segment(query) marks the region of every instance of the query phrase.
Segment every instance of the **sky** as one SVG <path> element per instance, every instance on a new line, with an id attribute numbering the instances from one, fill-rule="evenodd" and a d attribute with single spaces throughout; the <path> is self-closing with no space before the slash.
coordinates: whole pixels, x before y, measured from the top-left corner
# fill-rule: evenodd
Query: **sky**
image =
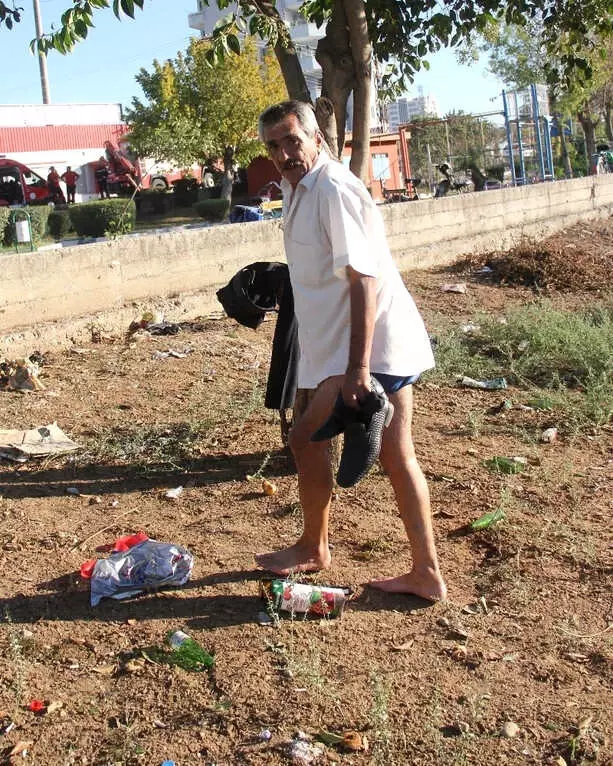
<path id="1" fill-rule="evenodd" d="M 137 10 L 135 20 L 125 18 L 119 23 L 110 9 L 96 14 L 96 28 L 91 30 L 87 39 L 66 56 L 52 51 L 48 57 L 48 73 L 51 101 L 55 103 L 85 103 L 108 102 L 129 106 L 133 96 L 141 94 L 134 77 L 142 67 L 149 69 L 155 58 L 162 60 L 173 57 L 187 46 L 190 36 L 198 33 L 188 27 L 187 15 L 197 10 L 197 0 L 147 0 L 144 13 Z M 502 86 L 491 74 L 487 74 L 484 60 L 472 66 L 460 66 L 451 51 L 442 51 L 431 58 L 431 71 L 418 73 L 412 95 L 417 95 L 417 86 L 421 85 L 426 93 L 434 93 L 442 115 L 453 110 L 478 113 L 501 110 L 500 93 Z M 22 0 L 16 4 L 24 6 L 22 21 L 10 31 L 0 27 L 0 69 L 4 74 L 0 86 L 0 104 L 42 103 L 38 61 L 29 51 L 29 43 L 35 34 L 31 0 Z M 58 23 L 62 11 L 70 6 L 70 0 L 40 0 L 44 30 L 49 30 L 52 23 Z"/>

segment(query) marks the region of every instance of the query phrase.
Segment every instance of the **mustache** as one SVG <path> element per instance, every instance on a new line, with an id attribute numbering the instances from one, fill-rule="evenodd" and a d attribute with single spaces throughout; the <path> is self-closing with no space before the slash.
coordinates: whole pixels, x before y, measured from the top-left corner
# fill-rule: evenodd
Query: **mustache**
<path id="1" fill-rule="evenodd" d="M 283 165 L 282 169 L 285 170 L 291 170 L 298 167 L 303 167 L 303 164 L 301 162 L 293 160 L 287 160 Z"/>

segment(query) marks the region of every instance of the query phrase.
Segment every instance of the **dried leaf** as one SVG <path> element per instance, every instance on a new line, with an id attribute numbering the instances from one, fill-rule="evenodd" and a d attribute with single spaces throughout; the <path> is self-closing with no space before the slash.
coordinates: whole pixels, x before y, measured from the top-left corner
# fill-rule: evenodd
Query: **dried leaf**
<path id="1" fill-rule="evenodd" d="M 111 676 L 116 672 L 116 664 L 107 665 L 99 666 L 92 668 L 92 672 L 102 675 Z"/>
<path id="2" fill-rule="evenodd" d="M 396 644 L 391 644 L 391 648 L 393 651 L 400 652 L 406 651 L 412 647 L 414 643 L 414 639 L 412 639 L 398 645 Z"/>
<path id="3" fill-rule="evenodd" d="M 46 711 L 47 715 L 52 714 L 60 710 L 64 707 L 64 702 L 57 700 L 59 701 L 53 701 L 48 704 Z"/>
<path id="4" fill-rule="evenodd" d="M 351 730 L 343 733 L 342 744 L 345 749 L 352 752 L 358 752 L 367 751 L 368 747 L 368 741 L 366 737 L 358 732 Z"/>

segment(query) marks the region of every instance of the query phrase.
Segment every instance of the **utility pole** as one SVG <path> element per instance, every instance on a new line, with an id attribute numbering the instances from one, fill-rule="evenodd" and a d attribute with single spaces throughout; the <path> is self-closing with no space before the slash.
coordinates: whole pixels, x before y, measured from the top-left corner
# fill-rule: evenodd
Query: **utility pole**
<path id="1" fill-rule="evenodd" d="M 38 52 L 39 66 L 42 94 L 43 104 L 49 104 L 50 102 L 48 78 L 47 71 L 46 54 L 39 50 Z M 39 1 L 40 0 L 33 0 L 33 5 L 35 21 L 36 37 L 37 42 L 42 38 L 43 32 Z"/>

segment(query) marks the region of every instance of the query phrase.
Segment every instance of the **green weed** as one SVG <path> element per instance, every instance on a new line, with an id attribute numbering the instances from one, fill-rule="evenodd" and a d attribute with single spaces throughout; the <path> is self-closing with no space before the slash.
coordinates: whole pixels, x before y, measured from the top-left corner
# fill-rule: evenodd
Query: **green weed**
<path id="1" fill-rule="evenodd" d="M 608 422 L 613 414 L 613 307 L 597 306 L 583 312 L 573 312 L 554 309 L 548 301 L 541 301 L 510 311 L 503 322 L 487 315 L 478 317 L 475 321 L 480 327 L 480 332 L 466 335 L 453 328 L 443 333 L 436 348 L 437 367 L 433 377 L 449 382 L 460 374 L 478 378 L 504 375 L 511 384 L 531 390 L 530 404 L 539 409 L 559 412 L 571 434 L 589 427 L 600 427 Z"/>

